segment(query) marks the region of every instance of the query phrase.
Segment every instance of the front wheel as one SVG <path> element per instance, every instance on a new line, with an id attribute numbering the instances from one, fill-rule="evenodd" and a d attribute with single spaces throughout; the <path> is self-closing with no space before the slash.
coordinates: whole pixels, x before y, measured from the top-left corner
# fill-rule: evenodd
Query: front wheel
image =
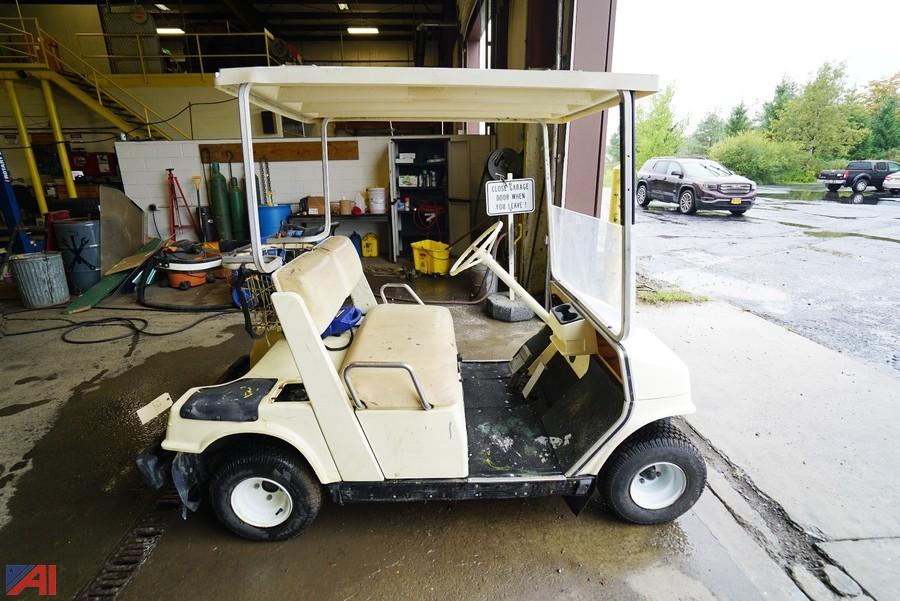
<path id="1" fill-rule="evenodd" d="M 636 201 L 639 206 L 646 209 L 649 204 L 650 200 L 646 184 L 642 183 L 638 185 L 636 193 Z"/>
<path id="2" fill-rule="evenodd" d="M 229 530 L 246 539 L 257 541 L 270 541 L 285 540 L 305 530 L 315 519 L 322 502 L 320 487 L 296 455 L 276 447 L 261 446 L 254 448 L 243 448 L 226 458 L 212 479 L 210 485 L 211 504 L 218 518 Z"/>
<path id="3" fill-rule="evenodd" d="M 827 184 L 827 189 L 832 192 L 836 192 L 840 190 L 841 186 L 842 185 L 836 184 Z"/>
<path id="4" fill-rule="evenodd" d="M 679 211 L 683 214 L 694 214 L 697 210 L 693 191 L 689 189 L 685 189 L 680 194 L 678 204 Z"/>
<path id="5" fill-rule="evenodd" d="M 602 498 L 613 513 L 625 521 L 640 524 L 657 524 L 673 520 L 689 510 L 700 497 L 706 482 L 706 467 L 700 453 L 680 430 L 666 422 L 657 422 L 637 433 L 619 447 L 604 472 L 599 488 Z"/>
<path id="6" fill-rule="evenodd" d="M 853 190 L 858 193 L 862 193 L 867 189 L 869 184 L 868 180 L 864 179 L 860 179 L 853 183 Z"/>

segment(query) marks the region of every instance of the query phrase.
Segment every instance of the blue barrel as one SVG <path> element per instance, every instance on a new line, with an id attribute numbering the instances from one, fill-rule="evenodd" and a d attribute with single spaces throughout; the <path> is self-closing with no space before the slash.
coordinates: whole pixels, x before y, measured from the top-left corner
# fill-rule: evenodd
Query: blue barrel
<path id="1" fill-rule="evenodd" d="M 259 223 L 261 238 L 263 242 L 269 237 L 276 235 L 280 229 L 282 222 L 288 219 L 292 212 L 290 205 L 277 205 L 273 206 L 258 206 Z"/>
<path id="2" fill-rule="evenodd" d="M 34 253 L 14 255 L 9 258 L 11 269 L 17 284 L 21 298 L 25 307 L 30 309 L 50 307 L 68 302 L 69 294 L 61 253 L 54 251 L 47 251 Z"/>
<path id="3" fill-rule="evenodd" d="M 72 219 L 54 222 L 54 229 L 58 244 L 61 250 L 70 290 L 73 294 L 80 295 L 89 289 L 101 279 L 100 230 L 100 222 L 96 220 L 83 220 Z"/>

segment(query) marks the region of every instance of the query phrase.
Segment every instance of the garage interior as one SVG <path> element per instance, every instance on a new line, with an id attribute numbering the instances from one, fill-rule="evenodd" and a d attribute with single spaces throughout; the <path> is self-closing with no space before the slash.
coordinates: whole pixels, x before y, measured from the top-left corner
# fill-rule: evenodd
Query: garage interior
<path id="1" fill-rule="evenodd" d="M 610 70 L 616 0 L 594 2 L 515 0 L 296 2 L 55 3 L 39 1 L 0 4 L 1 152 L 5 163 L 3 329 L 10 400 L 0 410 L 4 433 L 0 480 L 0 556 L 57 564 L 59 595 L 80 598 L 257 598 L 262 594 L 308 598 L 481 598 L 501 579 L 511 599 L 570 588 L 589 595 L 604 589 L 603 573 L 626 551 L 640 563 L 646 541 L 592 506 L 589 529 L 609 542 L 609 549 L 598 553 L 560 499 L 477 504 L 323 507 L 319 528 L 272 548 L 235 539 L 219 529 L 209 510 L 182 519 L 177 497 L 146 491 L 134 466 L 134 456 L 159 435 L 164 423 L 141 427 L 134 412 L 151 399 L 217 381 L 259 346 L 260 329 L 243 297 L 251 285 L 223 268 L 221 256 L 247 245 L 248 215 L 240 210 L 248 184 L 242 177 L 239 121 L 235 99 L 215 88 L 215 73 L 222 68 L 285 65 Z M 483 271 L 457 278 L 446 276 L 446 267 L 491 221 L 485 211 L 484 184 L 508 173 L 537 181 L 536 204 L 543 202 L 543 144 L 538 126 L 472 122 L 337 122 L 329 124 L 330 203 L 322 195 L 320 133 L 312 126 L 254 107 L 252 112 L 260 225 L 264 238 L 300 236 L 321 230 L 325 211 L 333 214 L 333 234 L 353 239 L 374 290 L 386 283 L 406 283 L 426 302 L 450 306 L 461 354 L 484 360 L 507 358 L 541 327 L 537 319 L 505 324 L 485 315 L 484 299 L 506 288 Z M 606 119 L 598 115 L 551 130 L 553 198 L 566 194 L 568 209 L 603 216 Z M 547 218 L 540 210 L 515 217 L 515 272 L 518 282 L 542 302 L 545 292 Z M 9 256 L 57 250 L 67 273 L 58 297 L 25 298 L 11 277 Z M 498 261 L 507 261 L 506 243 L 499 245 Z"/>

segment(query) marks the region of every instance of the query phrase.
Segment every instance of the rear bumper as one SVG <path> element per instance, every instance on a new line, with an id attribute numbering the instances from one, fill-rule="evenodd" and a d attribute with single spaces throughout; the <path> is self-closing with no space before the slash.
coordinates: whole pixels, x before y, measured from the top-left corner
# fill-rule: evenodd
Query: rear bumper
<path id="1" fill-rule="evenodd" d="M 819 178 L 816 180 L 820 183 L 827 185 L 839 185 L 843 186 L 847 185 L 845 179 L 837 179 Z"/>

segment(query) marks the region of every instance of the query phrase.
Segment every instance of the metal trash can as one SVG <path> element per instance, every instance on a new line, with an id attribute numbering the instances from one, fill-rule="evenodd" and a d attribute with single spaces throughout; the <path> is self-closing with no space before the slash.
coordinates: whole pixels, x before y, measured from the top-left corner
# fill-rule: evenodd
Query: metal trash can
<path id="1" fill-rule="evenodd" d="M 73 219 L 55 222 L 54 226 L 57 242 L 61 251 L 70 290 L 73 294 L 80 295 L 89 289 L 101 279 L 100 228 L 100 220 L 80 220 Z"/>
<path id="2" fill-rule="evenodd" d="M 25 307 L 30 309 L 50 307 L 66 303 L 70 299 L 61 253 L 54 251 L 37 252 L 10 256 L 10 266 L 18 287 L 19 293 Z"/>

